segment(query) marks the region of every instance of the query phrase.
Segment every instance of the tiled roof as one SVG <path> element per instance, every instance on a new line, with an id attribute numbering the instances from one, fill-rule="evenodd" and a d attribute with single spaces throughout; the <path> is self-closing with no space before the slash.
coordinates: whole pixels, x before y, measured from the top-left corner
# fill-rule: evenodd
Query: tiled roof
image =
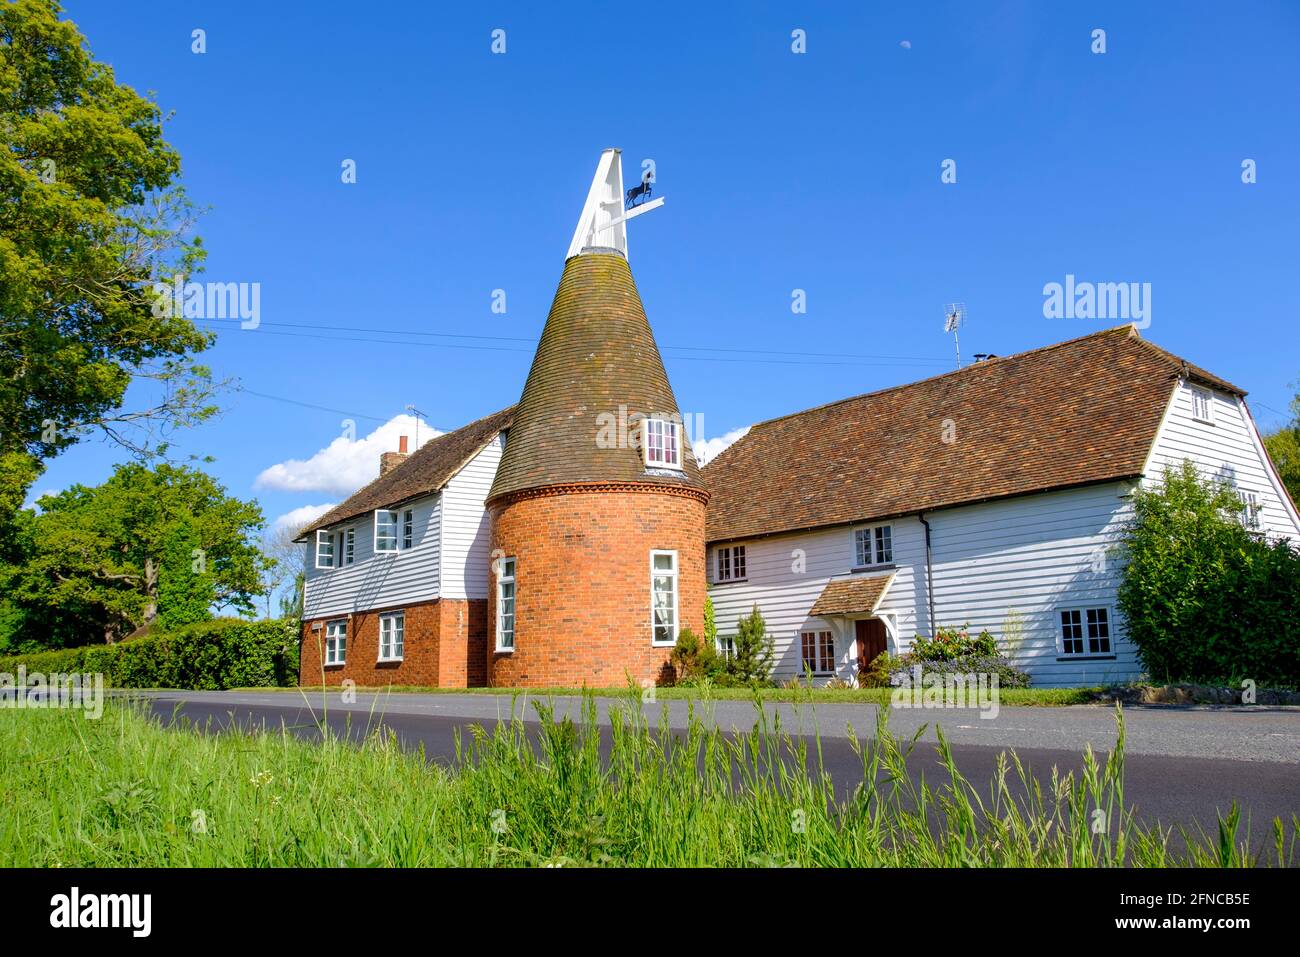
<path id="1" fill-rule="evenodd" d="M 510 428 L 515 410 L 512 406 L 428 441 L 403 461 L 356 492 L 346 500 L 302 530 L 304 536 L 377 509 L 389 507 L 438 491 L 487 444 L 495 439 L 500 431 Z"/>
<path id="2" fill-rule="evenodd" d="M 712 496 L 707 513 L 707 539 L 712 542 L 888 517 L 977 501 L 1140 475 L 1179 376 L 1239 395 L 1243 390 L 1143 340 L 1133 326 L 1126 325 L 1025 353 L 983 361 L 934 378 L 847 399 L 762 423 L 708 464 L 703 473 Z"/>
<path id="3" fill-rule="evenodd" d="M 543 486 L 611 482 L 687 486 L 703 490 L 703 483 L 688 442 L 684 441 L 683 472 L 645 469 L 641 452 L 633 443 L 619 440 L 617 425 L 611 432 L 614 442 L 603 441 L 602 426 L 623 416 L 663 413 L 673 415 L 680 413 L 627 262 L 617 253 L 587 253 L 567 259 L 516 413 L 515 421 L 489 498 Z"/>
<path id="4" fill-rule="evenodd" d="M 873 613 L 893 581 L 894 572 L 886 574 L 835 580 L 828 583 L 813 606 L 810 615 L 816 617 L 835 615 Z"/>

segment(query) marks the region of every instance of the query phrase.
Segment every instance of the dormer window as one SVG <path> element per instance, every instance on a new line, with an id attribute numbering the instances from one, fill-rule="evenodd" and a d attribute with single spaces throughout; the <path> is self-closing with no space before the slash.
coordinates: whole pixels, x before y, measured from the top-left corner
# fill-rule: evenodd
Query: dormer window
<path id="1" fill-rule="evenodd" d="M 646 466 L 682 470 L 682 454 L 680 438 L 680 423 L 665 419 L 648 418 L 643 421 L 643 447 Z"/>

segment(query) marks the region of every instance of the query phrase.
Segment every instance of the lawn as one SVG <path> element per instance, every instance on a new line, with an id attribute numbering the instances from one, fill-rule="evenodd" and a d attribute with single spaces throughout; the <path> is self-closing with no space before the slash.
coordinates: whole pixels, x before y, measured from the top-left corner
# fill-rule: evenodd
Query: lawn
<path id="1" fill-rule="evenodd" d="M 913 786 L 904 768 L 913 744 L 890 735 L 882 708 L 874 740 L 858 744 L 864 781 L 847 801 L 817 769 L 817 748 L 761 723 L 746 735 L 726 736 L 696 718 L 683 736 L 651 724 L 630 696 L 626 708 L 613 709 L 607 728 L 611 749 L 605 760 L 599 753 L 595 702 L 588 698 L 581 722 L 543 720 L 531 737 L 521 720 L 470 733 L 454 769 L 437 768 L 378 734 L 359 746 L 327 736 L 315 745 L 286 732 L 205 734 L 165 728 L 127 702 L 110 702 L 101 721 L 74 711 L 0 709 L 0 866 L 575 866 L 1105 866 L 1242 865 L 1258 858 L 1236 838 L 1236 820 L 1230 817 L 1215 835 L 1170 842 L 1170 832 L 1137 825 L 1123 802 L 1122 717 L 1119 749 L 1099 762 L 1088 753 L 1080 777 L 1062 776 L 1045 794 L 1026 781 L 1014 754 L 1006 755 L 998 779 L 982 794 L 958 774 L 947 753 L 944 780 Z M 1276 846 L 1266 850 L 1265 864 L 1293 860 L 1300 821 L 1278 822 Z"/>

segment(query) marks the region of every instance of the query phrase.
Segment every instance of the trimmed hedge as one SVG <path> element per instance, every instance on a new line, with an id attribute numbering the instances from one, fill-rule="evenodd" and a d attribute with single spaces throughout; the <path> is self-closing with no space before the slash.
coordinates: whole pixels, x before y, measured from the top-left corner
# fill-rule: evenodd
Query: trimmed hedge
<path id="1" fill-rule="evenodd" d="M 20 665 L 30 673 L 103 673 L 106 686 L 124 688 L 167 688 L 209 690 L 259 686 L 292 686 L 297 683 L 299 634 L 295 620 L 250 621 L 239 619 L 216 619 L 111 645 L 94 645 L 0 658 L 0 671 L 15 675 Z"/>

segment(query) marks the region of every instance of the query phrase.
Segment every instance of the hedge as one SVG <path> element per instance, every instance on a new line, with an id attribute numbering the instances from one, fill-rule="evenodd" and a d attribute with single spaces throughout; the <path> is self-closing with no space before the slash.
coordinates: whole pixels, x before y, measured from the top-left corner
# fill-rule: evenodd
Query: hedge
<path id="1" fill-rule="evenodd" d="M 0 673 L 16 674 L 21 665 L 29 673 L 103 673 L 106 686 L 126 688 L 168 688 L 210 690 L 260 686 L 291 686 L 297 683 L 298 659 L 298 630 L 296 620 L 250 621 L 239 619 L 215 619 L 111 645 L 94 645 L 0 658 Z"/>

